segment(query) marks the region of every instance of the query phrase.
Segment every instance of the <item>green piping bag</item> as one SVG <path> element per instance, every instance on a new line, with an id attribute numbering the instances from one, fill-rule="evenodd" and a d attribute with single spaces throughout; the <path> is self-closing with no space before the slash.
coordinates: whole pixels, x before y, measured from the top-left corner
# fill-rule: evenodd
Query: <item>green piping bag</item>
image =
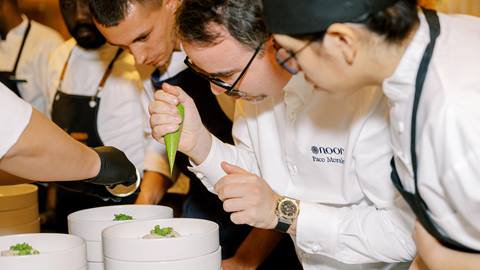
<path id="1" fill-rule="evenodd" d="M 183 126 L 184 112 L 184 107 L 182 104 L 178 104 L 177 107 L 180 116 L 182 120 L 182 122 L 178 130 L 174 132 L 165 135 L 164 137 L 166 148 L 169 164 L 170 169 L 170 173 L 172 176 L 173 171 L 176 154 L 178 147 L 180 139 L 181 131 Z"/>

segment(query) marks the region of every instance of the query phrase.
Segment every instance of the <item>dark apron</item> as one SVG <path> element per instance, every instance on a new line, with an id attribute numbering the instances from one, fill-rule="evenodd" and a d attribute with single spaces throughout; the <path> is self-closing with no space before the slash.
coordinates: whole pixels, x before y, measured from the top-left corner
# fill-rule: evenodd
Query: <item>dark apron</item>
<path id="1" fill-rule="evenodd" d="M 429 214 L 429 210 L 427 205 L 421 196 L 418 189 L 418 185 L 417 168 L 418 168 L 416 150 L 416 127 L 417 113 L 422 90 L 434 50 L 436 42 L 441 30 L 439 19 L 435 11 L 423 9 L 430 29 L 430 42 L 427 47 L 422 58 L 417 75 L 412 116 L 411 133 L 411 143 L 410 147 L 415 188 L 414 193 L 411 193 L 405 190 L 401 182 L 396 168 L 394 159 L 390 160 L 392 169 L 391 178 L 395 186 L 410 206 L 419 221 L 425 229 L 443 245 L 448 248 L 459 251 L 473 253 L 479 253 L 479 252 L 463 245 L 452 239 L 443 232 L 435 223 L 431 218 Z"/>
<path id="2" fill-rule="evenodd" d="M 59 84 L 54 99 L 52 107 L 52 121 L 62 128 L 66 132 L 74 138 L 90 147 L 98 147 L 104 145 L 99 135 L 97 127 L 98 110 L 100 105 L 101 100 L 98 96 L 105 84 L 112 71 L 114 63 L 122 52 L 120 48 L 109 64 L 98 86 L 94 96 L 89 96 L 66 94 L 61 89 L 70 57 L 70 54 L 64 66 L 61 75 Z M 125 198 L 115 197 L 106 190 L 105 187 L 81 181 L 74 181 L 70 182 L 57 182 L 57 219 L 59 223 L 57 230 L 62 232 L 66 231 L 68 214 L 79 210 L 96 207 L 117 204 L 133 203 L 135 194 Z"/>
<path id="3" fill-rule="evenodd" d="M 16 74 L 19 62 L 28 36 L 31 28 L 31 22 L 29 19 L 28 24 L 25 33 L 22 40 L 21 44 L 15 63 L 14 67 L 12 71 L 0 71 L 0 82 L 4 84 L 6 86 L 14 93 L 19 97 L 21 97 L 21 95 L 17 84 L 20 83 L 26 83 L 26 81 L 24 80 L 20 80 L 16 78 Z"/>

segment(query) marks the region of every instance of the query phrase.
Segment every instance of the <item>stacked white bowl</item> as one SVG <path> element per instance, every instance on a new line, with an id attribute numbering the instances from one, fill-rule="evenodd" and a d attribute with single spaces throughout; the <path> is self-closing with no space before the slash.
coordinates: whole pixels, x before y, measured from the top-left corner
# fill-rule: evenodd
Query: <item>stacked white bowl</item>
<path id="1" fill-rule="evenodd" d="M 179 219 L 168 219 L 145 221 L 140 221 L 116 225 L 108 228 L 103 231 L 102 235 L 104 251 L 105 270 L 132 270 L 136 269 L 149 270 L 185 270 L 189 269 L 202 270 L 220 270 L 221 264 L 221 249 L 219 245 L 219 239 L 218 224 L 207 220 L 178 218 Z M 148 234 L 157 224 L 162 228 L 167 227 L 171 227 L 180 235 L 173 238 L 167 238 L 145 239 L 143 237 Z"/>
<path id="2" fill-rule="evenodd" d="M 37 186 L 29 184 L 20 184 L 22 185 L 0 186 L 0 235 L 7 235 L 25 233 L 38 233 L 40 230 L 40 223 L 38 209 L 38 196 L 37 194 L 38 190 Z"/>
<path id="3" fill-rule="evenodd" d="M 173 214 L 173 210 L 169 207 L 153 205 L 121 205 L 119 206 L 110 206 L 94 208 L 78 211 L 73 213 L 68 216 L 68 225 L 69 233 L 80 237 L 85 240 L 87 248 L 87 258 L 89 270 L 104 270 L 102 246 L 102 232 L 105 228 L 122 223 L 143 220 L 149 220 L 167 218 L 172 218 Z M 115 214 L 125 214 L 133 217 L 133 220 L 121 221 L 114 221 Z"/>
<path id="4" fill-rule="evenodd" d="M 9 250 L 11 246 L 22 243 L 26 243 L 40 252 L 36 255 L 10 256 L 0 256 L 0 269 L 7 270 L 87 270 L 86 251 L 85 242 L 80 238 L 76 236 L 65 234 L 16 234 L 18 235 L 0 236 L 0 250 L 3 251 Z"/>

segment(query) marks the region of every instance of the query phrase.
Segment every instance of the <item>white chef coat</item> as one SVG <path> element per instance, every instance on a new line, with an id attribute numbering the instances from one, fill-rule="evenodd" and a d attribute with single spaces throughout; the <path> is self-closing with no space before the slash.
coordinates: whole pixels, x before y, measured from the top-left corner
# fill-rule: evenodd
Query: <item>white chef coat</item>
<path id="1" fill-rule="evenodd" d="M 49 54 L 63 42 L 63 38 L 54 30 L 35 21 L 31 21 L 31 28 L 28 36 L 21 56 L 19 62 L 16 75 L 17 79 L 26 79 L 27 83 L 17 83 L 19 91 L 23 99 L 31 104 L 42 113 L 46 113 L 47 98 L 43 88 L 44 84 L 43 80 L 45 71 L 47 67 Z M 0 40 L 0 71 L 12 71 L 28 24 L 28 19 L 24 14 L 22 23 L 8 32 L 5 40 Z"/>
<path id="2" fill-rule="evenodd" d="M 383 262 L 391 263 L 411 260 L 415 253 L 415 249 L 411 234 L 413 227 L 413 216 L 390 181 L 389 162 L 392 156 L 389 139 L 387 116 L 388 105 L 379 88 L 367 89 L 347 98 L 334 98 L 325 93 L 314 91 L 306 82 L 303 75 L 299 74 L 291 79 L 285 88 L 285 100 L 271 97 L 258 104 L 238 101 L 233 131 L 236 147 L 221 142 L 215 137 L 207 159 L 201 164 L 191 168 L 209 189 L 225 174 L 220 167 L 220 161 L 226 161 L 240 166 L 263 177 L 277 193 L 300 200 L 300 212 L 297 223 L 297 234 L 294 240 L 304 269 L 378 269 L 386 266 Z"/>
<path id="3" fill-rule="evenodd" d="M 103 89 L 99 94 L 100 100 L 97 122 L 97 128 L 101 139 L 104 144 L 116 147 L 124 152 L 133 164 L 142 172 L 145 155 L 145 147 L 152 138 L 144 133 L 146 123 L 148 123 L 148 116 L 145 112 L 142 103 L 143 87 L 142 82 L 131 55 L 124 51 L 116 61 Z M 71 56 L 66 71 L 61 90 L 67 94 L 91 96 L 95 95 L 99 83 L 107 67 L 119 48 L 106 44 L 95 50 L 87 50 L 77 46 L 74 39 L 70 39 L 57 49 L 52 55 L 49 64 L 46 88 L 49 94 L 49 110 L 51 111 L 54 97 L 59 83 L 61 72 L 70 52 Z"/>
<path id="4" fill-rule="evenodd" d="M 418 161 L 419 192 L 429 208 L 431 219 L 453 239 L 471 248 L 480 250 L 480 95 L 480 80 L 478 64 L 480 63 L 480 18 L 439 14 L 441 27 L 441 34 L 437 41 L 426 79 L 418 109 L 417 122 L 416 150 Z M 383 88 L 392 105 L 390 114 L 392 143 L 399 175 L 406 190 L 412 192 L 414 188 L 410 151 L 411 118 L 417 72 L 424 51 L 430 39 L 428 26 L 424 15 L 420 13 L 421 21 L 420 26 L 393 75 L 384 81 Z"/>
<path id="5" fill-rule="evenodd" d="M 32 109 L 31 105 L 19 98 L 9 89 L 4 84 L 0 83 L 0 142 L 1 140 L 0 149 L 0 160 L 16 142 L 27 126 L 30 120 Z"/>

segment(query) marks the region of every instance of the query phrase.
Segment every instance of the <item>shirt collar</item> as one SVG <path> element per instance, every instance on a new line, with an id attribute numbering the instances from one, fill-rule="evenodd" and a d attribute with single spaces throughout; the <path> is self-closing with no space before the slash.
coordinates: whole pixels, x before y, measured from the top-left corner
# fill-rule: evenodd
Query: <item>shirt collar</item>
<path id="1" fill-rule="evenodd" d="M 22 21 L 20 24 L 13 28 L 8 32 L 5 40 L 7 40 L 13 37 L 19 37 L 17 36 L 23 37 L 24 34 L 28 25 L 28 18 L 26 15 L 22 14 L 21 17 L 22 17 Z"/>
<path id="2" fill-rule="evenodd" d="M 419 13 L 420 23 L 419 27 L 414 37 L 408 46 L 400 62 L 392 76 L 383 81 L 383 90 L 386 96 L 394 103 L 403 101 L 408 99 L 414 94 L 416 77 L 423 54 L 430 40 L 428 24 L 423 14 L 424 13 Z"/>

